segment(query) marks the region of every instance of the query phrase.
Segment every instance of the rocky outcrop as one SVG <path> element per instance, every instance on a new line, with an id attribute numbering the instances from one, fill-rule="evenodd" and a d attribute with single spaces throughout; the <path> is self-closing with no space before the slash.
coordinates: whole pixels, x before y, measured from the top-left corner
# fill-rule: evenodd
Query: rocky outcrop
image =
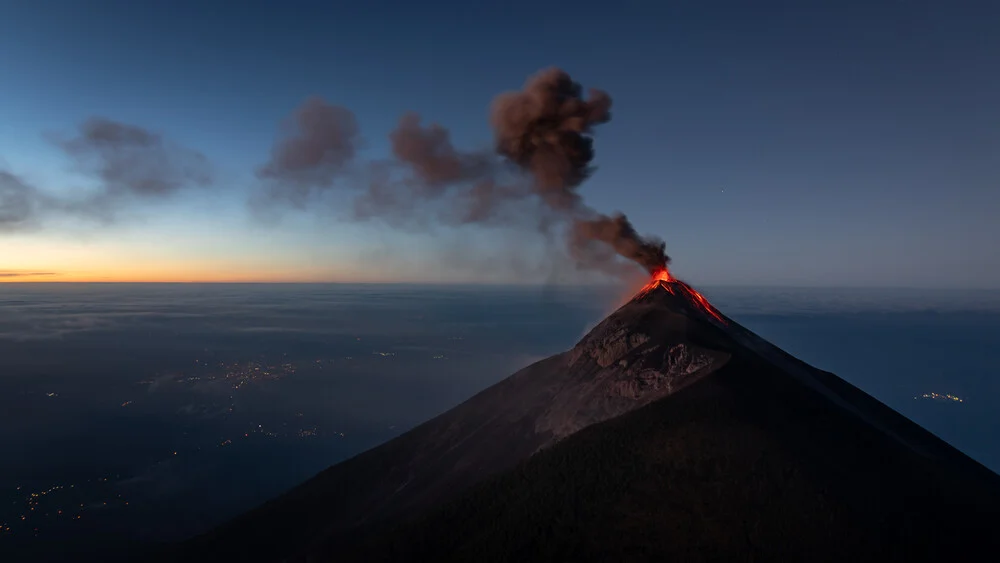
<path id="1" fill-rule="evenodd" d="M 567 366 L 559 388 L 535 420 L 536 433 L 551 435 L 538 449 L 545 448 L 587 426 L 613 418 L 673 393 L 681 387 L 720 368 L 729 358 L 729 353 L 695 344 L 688 339 L 688 318 L 676 314 L 656 299 L 630 302 L 597 326 L 567 353 Z M 660 290 L 665 297 L 668 291 Z"/>

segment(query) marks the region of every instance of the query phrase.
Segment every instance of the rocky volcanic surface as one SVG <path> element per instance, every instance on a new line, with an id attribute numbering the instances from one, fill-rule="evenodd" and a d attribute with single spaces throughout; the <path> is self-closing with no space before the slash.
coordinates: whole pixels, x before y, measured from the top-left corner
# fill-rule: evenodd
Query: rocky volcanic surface
<path id="1" fill-rule="evenodd" d="M 329 468 L 297 488 L 209 534 L 216 546 L 231 532 L 241 534 L 233 543 L 246 542 L 246 532 L 259 527 L 261 534 L 288 534 L 284 543 L 300 541 L 304 547 L 314 538 L 328 542 L 361 526 L 403 519 L 453 496 L 489 476 L 507 470 L 533 454 L 586 427 L 616 417 L 667 396 L 724 366 L 731 355 L 725 350 L 729 340 L 707 315 L 702 315 L 682 299 L 661 288 L 634 298 L 598 325 L 571 350 L 532 364 L 443 414 L 382 445 Z M 322 523 L 302 517 L 312 507 L 322 506 L 327 517 Z M 252 560 L 266 560 L 277 555 L 264 546 L 253 550 Z M 198 537 L 191 544 L 208 541 Z"/>
<path id="2" fill-rule="evenodd" d="M 983 532 L 1000 524 L 1000 478 L 917 425 L 834 375 L 812 368 L 711 309 L 686 284 L 664 281 L 641 293 L 594 328 L 570 350 L 527 367 L 445 413 L 384 444 L 330 468 L 286 494 L 163 556 L 169 561 L 410 561 L 419 553 L 424 560 L 549 561 L 572 554 L 571 560 L 650 560 L 840 560 L 865 555 L 876 560 L 937 559 L 967 542 L 1000 547 Z"/>
<path id="3" fill-rule="evenodd" d="M 547 376 L 556 390 L 540 412 L 532 412 L 537 432 L 549 438 L 539 447 L 544 447 L 589 425 L 616 417 L 668 395 L 685 385 L 722 367 L 730 357 L 729 352 L 693 342 L 689 332 L 698 330 L 692 324 L 704 322 L 674 313 L 661 305 L 673 297 L 660 289 L 648 297 L 634 300 L 603 321 L 563 357 L 563 366 Z"/>

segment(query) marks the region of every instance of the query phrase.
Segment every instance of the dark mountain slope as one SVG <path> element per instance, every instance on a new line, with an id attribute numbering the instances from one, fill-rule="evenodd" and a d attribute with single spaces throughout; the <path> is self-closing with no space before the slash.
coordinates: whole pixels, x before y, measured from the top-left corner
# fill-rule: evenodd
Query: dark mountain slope
<path id="1" fill-rule="evenodd" d="M 286 494 L 213 531 L 163 554 L 170 561 L 511 560 L 637 560 L 667 557 L 822 559 L 937 555 L 996 544 L 984 531 L 999 524 L 1000 477 L 840 378 L 802 363 L 707 306 L 698 294 L 679 281 L 656 282 L 602 322 L 569 351 L 534 364 L 398 438 L 330 468 Z"/>
<path id="2" fill-rule="evenodd" d="M 634 299 L 598 325 L 571 350 L 531 365 L 441 415 L 384 444 L 327 469 L 300 486 L 225 525 L 164 554 L 164 560 L 213 561 L 221 557 L 252 561 L 278 561 L 310 550 L 313 543 L 336 542 L 352 536 L 358 529 L 405 519 L 449 499 L 488 476 L 510 468 L 536 452 L 589 425 L 618 416 L 663 397 L 725 365 L 729 338 L 714 326 L 686 313 L 683 303 L 665 292 L 654 299 Z"/>
<path id="3" fill-rule="evenodd" d="M 930 458 L 883 432 L 772 365 L 750 354 L 734 358 L 726 367 L 679 392 L 636 411 L 583 430 L 506 473 L 482 483 L 463 496 L 400 528 L 371 535 L 354 545 L 332 545 L 311 554 L 310 561 L 846 561 L 960 560 L 997 553 L 1000 548 L 1000 478 L 897 414 L 877 403 L 881 421 L 934 455 Z M 868 397 L 831 375 L 825 374 L 847 398 Z"/>

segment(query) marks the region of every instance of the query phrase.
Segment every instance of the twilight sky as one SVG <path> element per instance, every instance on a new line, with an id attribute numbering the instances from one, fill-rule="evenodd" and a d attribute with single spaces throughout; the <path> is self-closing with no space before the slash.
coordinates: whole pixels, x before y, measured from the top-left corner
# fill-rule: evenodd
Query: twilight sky
<path id="1" fill-rule="evenodd" d="M 884 286 L 1000 288 L 1000 4 L 989 1 L 660 1 L 350 2 L 11 0 L 0 3 L 0 281 L 540 281 L 567 278 L 566 268 L 549 262 L 552 244 L 531 229 L 474 226 L 394 227 L 379 221 L 349 221 L 337 212 L 351 186 L 325 206 L 249 205 L 264 183 L 254 174 L 268 161 L 284 121 L 311 95 L 351 109 L 357 119 L 367 160 L 389 155 L 389 133 L 408 110 L 449 129 L 456 148 L 478 150 L 492 146 L 489 105 L 500 92 L 519 89 L 539 69 L 558 65 L 585 87 L 606 90 L 613 100 L 612 119 L 595 130 L 596 172 L 578 191 L 597 211 L 626 213 L 640 232 L 664 238 L 677 276 L 704 285 Z M 181 187 L 121 180 L 136 174 L 122 158 L 102 178 L 88 172 L 80 138 L 93 117 L 158 136 L 156 154 L 185 162 L 174 174 Z M 26 190 L 53 210 L 21 222 Z"/>

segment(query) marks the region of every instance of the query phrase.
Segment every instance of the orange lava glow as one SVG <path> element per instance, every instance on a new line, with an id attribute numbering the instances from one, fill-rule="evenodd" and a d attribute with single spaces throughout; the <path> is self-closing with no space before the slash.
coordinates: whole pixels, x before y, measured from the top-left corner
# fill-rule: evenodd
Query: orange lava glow
<path id="1" fill-rule="evenodd" d="M 641 293 L 645 293 L 653 289 L 662 282 L 665 284 L 675 281 L 674 279 L 666 268 L 662 268 L 653 273 L 651 279 L 641 291 Z"/>
<path id="2" fill-rule="evenodd" d="M 726 324 L 726 322 L 719 311 L 711 305 L 705 297 L 699 292 L 684 282 L 673 277 L 670 273 L 668 269 L 664 268 L 653 273 L 650 281 L 644 286 L 640 292 L 641 295 L 651 291 L 658 287 L 662 287 L 671 294 L 683 298 L 697 309 L 702 311 L 721 323 Z"/>

